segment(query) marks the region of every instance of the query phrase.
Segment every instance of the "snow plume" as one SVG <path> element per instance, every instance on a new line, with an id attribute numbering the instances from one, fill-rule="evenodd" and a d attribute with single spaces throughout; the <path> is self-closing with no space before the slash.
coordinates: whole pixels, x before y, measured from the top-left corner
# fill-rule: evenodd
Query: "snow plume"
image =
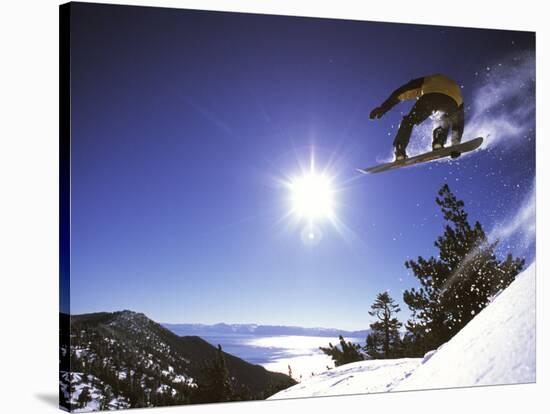
<path id="1" fill-rule="evenodd" d="M 495 226 L 489 234 L 488 240 L 493 241 L 497 240 L 502 241 L 517 237 L 519 244 L 518 249 L 526 249 L 532 245 L 535 241 L 536 231 L 536 198 L 535 183 L 534 181 L 532 187 L 524 202 L 515 213 L 502 222 Z"/>
<path id="2" fill-rule="evenodd" d="M 441 116 L 444 115 L 440 112 L 434 112 L 427 120 L 420 124 L 415 126 L 413 129 L 407 150 L 408 155 L 412 156 L 428 152 L 432 150 L 432 143 L 433 131 L 440 122 Z M 394 158 L 393 146 L 390 151 L 382 157 L 377 158 L 377 162 L 381 163 L 386 162 L 391 162 Z M 394 137 L 399 127 L 399 123 L 391 126 L 391 130 L 387 135 Z M 401 116 L 405 116 L 406 112 L 401 112 Z M 445 160 L 438 160 L 443 162 Z"/>
<path id="3" fill-rule="evenodd" d="M 535 134 L 535 51 L 524 51 L 509 55 L 493 64 L 481 68 L 476 74 L 478 82 L 471 85 L 466 85 L 465 92 L 465 130 L 463 136 L 463 142 L 480 136 L 484 138 L 482 149 L 489 149 L 501 144 L 511 146 L 524 141 L 530 134 Z M 430 118 L 421 124 L 414 127 L 407 151 L 410 155 L 431 151 L 432 132 L 439 121 L 440 114 L 434 113 Z M 394 151 L 377 160 L 383 162 L 392 161 Z M 388 136 L 395 136 L 399 123 L 391 126 Z M 401 115 L 406 115 L 405 110 Z M 440 161 L 446 162 L 447 158 Z"/>
<path id="4" fill-rule="evenodd" d="M 535 123 L 535 52 L 529 51 L 509 56 L 505 59 L 485 68 L 476 74 L 481 80 L 471 97 L 471 106 L 466 101 L 466 127 L 464 135 L 467 139 L 479 136 L 486 137 L 482 148 L 489 148 L 501 144 L 513 145 L 524 140 L 527 134 L 534 133 Z"/>
<path id="5" fill-rule="evenodd" d="M 409 146 L 407 152 L 413 155 L 424 153 L 432 150 L 432 145 L 433 131 L 441 121 L 442 113 L 438 111 L 434 113 L 423 123 L 414 127 Z M 450 145 L 450 133 L 447 144 Z"/>
<path id="6" fill-rule="evenodd" d="M 457 278 L 465 267 L 471 263 L 484 249 L 496 243 L 498 248 L 498 244 L 512 239 L 517 240 L 516 249 L 518 253 L 524 251 L 534 243 L 536 238 L 536 196 L 535 183 L 534 181 L 531 189 L 523 204 L 512 214 L 505 220 L 496 224 L 487 236 L 487 241 L 481 245 L 473 249 L 461 262 L 445 283 L 443 287 L 443 292 L 453 285 Z M 504 253 L 508 253 L 508 246 L 503 249 Z"/>

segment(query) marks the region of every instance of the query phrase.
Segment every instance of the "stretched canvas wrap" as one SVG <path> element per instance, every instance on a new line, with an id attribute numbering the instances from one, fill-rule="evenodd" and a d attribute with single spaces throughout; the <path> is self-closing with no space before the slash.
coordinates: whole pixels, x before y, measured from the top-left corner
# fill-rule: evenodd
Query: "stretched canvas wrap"
<path id="1" fill-rule="evenodd" d="M 71 3 L 60 6 L 60 407 L 75 412 L 268 399 L 280 399 L 535 382 L 535 34 L 529 32 L 83 3 Z"/>

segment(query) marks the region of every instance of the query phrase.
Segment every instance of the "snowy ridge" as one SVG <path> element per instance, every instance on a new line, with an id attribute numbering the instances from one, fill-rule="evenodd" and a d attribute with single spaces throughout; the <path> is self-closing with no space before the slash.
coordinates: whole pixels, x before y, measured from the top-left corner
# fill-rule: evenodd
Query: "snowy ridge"
<path id="1" fill-rule="evenodd" d="M 514 282 L 497 297 L 448 342 L 435 351 L 428 352 L 424 358 L 363 361 L 344 365 L 327 371 L 271 396 L 270 399 L 279 399 L 409 390 L 486 385 L 525 383 L 535 382 L 536 366 L 535 263 L 519 275 Z"/>
<path id="2" fill-rule="evenodd" d="M 140 313 L 125 310 L 116 312 L 102 312 L 79 315 L 65 315 L 70 325 L 70 342 L 60 344 L 60 404 L 64 409 L 74 411 L 90 411 L 188 404 L 198 402 L 214 402 L 206 392 L 202 393 L 200 384 L 208 384 L 209 374 L 205 368 L 205 364 L 215 360 L 218 354 L 217 348 L 197 336 L 180 337 Z M 271 372 L 258 365 L 254 365 L 230 354 L 224 353 L 233 391 L 244 398 L 260 399 L 294 383 L 287 375 Z"/>
<path id="3" fill-rule="evenodd" d="M 70 356 L 71 372 L 61 370 L 60 377 L 61 405 L 67 409 L 77 412 L 131 408 L 140 395 L 143 399 L 143 405 L 158 405 L 171 403 L 167 395 L 175 402 L 184 401 L 191 389 L 197 386 L 193 377 L 189 376 L 190 362 L 180 350 L 173 347 L 178 342 L 170 341 L 170 333 L 147 318 L 144 314 L 128 311 L 111 313 L 99 313 L 80 316 L 74 314 L 71 321 L 71 342 L 68 348 L 60 347 L 61 354 Z M 180 340 L 176 337 L 171 339 Z"/>

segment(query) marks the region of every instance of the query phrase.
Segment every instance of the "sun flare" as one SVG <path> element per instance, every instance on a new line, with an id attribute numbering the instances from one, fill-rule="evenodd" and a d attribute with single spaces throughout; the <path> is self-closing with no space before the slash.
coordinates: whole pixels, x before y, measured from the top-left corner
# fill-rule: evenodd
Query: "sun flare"
<path id="1" fill-rule="evenodd" d="M 334 190 L 330 178 L 322 174 L 317 174 L 313 170 L 293 179 L 289 183 L 289 187 L 291 195 L 291 200 L 292 212 L 299 218 L 303 218 L 311 221 L 316 219 L 331 218 L 334 213 Z"/>

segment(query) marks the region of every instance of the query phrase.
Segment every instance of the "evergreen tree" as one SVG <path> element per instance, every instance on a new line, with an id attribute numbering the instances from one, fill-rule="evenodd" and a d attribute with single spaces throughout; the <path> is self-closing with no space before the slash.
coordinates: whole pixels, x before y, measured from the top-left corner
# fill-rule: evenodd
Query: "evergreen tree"
<path id="1" fill-rule="evenodd" d="M 230 377 L 223 351 L 221 345 L 218 345 L 215 359 L 212 361 L 204 364 L 203 373 L 203 378 L 201 382 L 199 382 L 196 396 L 197 402 L 222 402 L 233 401 L 234 399 L 233 385 Z"/>
<path id="2" fill-rule="evenodd" d="M 417 260 L 408 260 L 405 264 L 420 282 L 420 289 L 413 288 L 404 292 L 404 300 L 412 312 L 412 318 L 407 323 L 406 327 L 409 333 L 407 340 L 407 353 L 418 356 L 445 343 L 487 305 L 494 294 L 508 286 L 524 266 L 524 259 L 514 258 L 510 255 L 503 261 L 499 261 L 495 255 L 495 251 L 498 241 L 489 242 L 480 222 L 471 225 L 462 200 L 458 200 L 446 183 L 439 191 L 436 202 L 441 209 L 446 224 L 443 235 L 436 238 L 435 247 L 440 251 L 437 257 L 424 258 L 419 256 Z"/>
<path id="3" fill-rule="evenodd" d="M 380 341 L 377 335 L 373 332 L 372 332 L 367 336 L 366 341 L 365 351 L 370 359 L 375 359 L 379 357 L 380 347 Z"/>
<path id="4" fill-rule="evenodd" d="M 112 391 L 111 387 L 108 385 L 104 387 L 103 394 L 103 398 L 101 402 L 101 407 L 100 405 L 101 410 L 108 410 L 109 408 L 109 404 L 113 398 L 114 397 Z"/>
<path id="5" fill-rule="evenodd" d="M 349 363 L 364 360 L 360 345 L 356 344 L 352 344 L 351 342 L 346 342 L 342 336 L 339 335 L 340 347 L 334 346 L 330 342 L 328 348 L 324 347 L 320 347 L 319 349 L 328 355 L 332 357 L 336 366 L 340 366 Z"/>
<path id="6" fill-rule="evenodd" d="M 294 379 L 290 378 L 289 378 L 288 382 L 283 382 L 273 383 L 273 381 L 269 381 L 269 382 L 266 388 L 261 395 L 258 396 L 259 399 L 266 399 L 280 391 L 290 387 L 297 384 L 295 383 L 297 383 Z"/>
<path id="7" fill-rule="evenodd" d="M 370 325 L 372 332 L 367 338 L 366 352 L 373 358 L 381 358 L 396 357 L 400 346 L 400 338 L 399 329 L 402 325 L 394 315 L 401 311 L 399 306 L 394 300 L 386 291 L 378 294 L 368 314 L 378 319 Z"/>
<path id="8" fill-rule="evenodd" d="M 253 398 L 252 394 L 249 387 L 245 385 L 241 384 L 240 386 L 234 386 L 233 389 L 232 401 L 245 401 L 252 400 Z"/>
<path id="9" fill-rule="evenodd" d="M 87 403 L 91 401 L 91 395 L 89 391 L 89 387 L 85 386 L 82 390 L 79 396 L 77 401 L 78 401 L 79 408 L 83 408 L 85 407 Z"/>

